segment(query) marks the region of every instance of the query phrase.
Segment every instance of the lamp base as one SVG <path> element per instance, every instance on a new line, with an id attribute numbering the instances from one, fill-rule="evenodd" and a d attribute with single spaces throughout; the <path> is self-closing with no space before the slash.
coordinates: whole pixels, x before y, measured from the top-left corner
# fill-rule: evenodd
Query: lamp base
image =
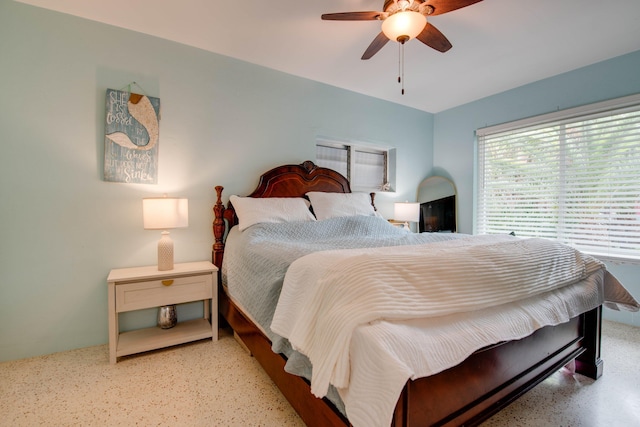
<path id="1" fill-rule="evenodd" d="M 169 231 L 162 231 L 162 236 L 158 243 L 158 270 L 161 271 L 172 270 L 174 267 L 174 251 L 173 242 L 169 235 Z"/>

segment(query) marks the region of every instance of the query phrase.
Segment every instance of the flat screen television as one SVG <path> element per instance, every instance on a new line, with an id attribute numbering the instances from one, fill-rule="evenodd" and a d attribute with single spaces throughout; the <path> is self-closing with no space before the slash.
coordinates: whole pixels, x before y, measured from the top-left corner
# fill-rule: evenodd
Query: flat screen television
<path id="1" fill-rule="evenodd" d="M 456 216 L 455 195 L 451 195 L 443 198 L 427 202 L 421 203 L 420 208 L 419 232 L 456 232 Z"/>

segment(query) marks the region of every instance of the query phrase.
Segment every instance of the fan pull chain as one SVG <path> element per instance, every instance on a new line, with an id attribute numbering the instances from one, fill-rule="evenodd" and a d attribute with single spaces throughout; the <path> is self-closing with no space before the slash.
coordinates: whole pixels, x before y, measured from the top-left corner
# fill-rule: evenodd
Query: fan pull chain
<path id="1" fill-rule="evenodd" d="M 402 43 L 399 43 L 399 54 L 398 69 L 399 67 L 398 74 L 398 81 L 401 85 L 401 93 L 403 96 L 405 92 L 404 89 L 404 42 L 400 42 Z"/>
<path id="2" fill-rule="evenodd" d="M 400 85 L 401 81 L 401 45 L 399 42 L 398 47 L 398 76 L 397 80 Z"/>
<path id="3" fill-rule="evenodd" d="M 404 43 L 402 43 L 401 51 L 402 53 L 402 82 L 401 93 L 403 96 L 405 92 L 404 87 L 404 82 L 405 78 L 404 73 L 404 65 L 405 61 L 404 54 Z"/>

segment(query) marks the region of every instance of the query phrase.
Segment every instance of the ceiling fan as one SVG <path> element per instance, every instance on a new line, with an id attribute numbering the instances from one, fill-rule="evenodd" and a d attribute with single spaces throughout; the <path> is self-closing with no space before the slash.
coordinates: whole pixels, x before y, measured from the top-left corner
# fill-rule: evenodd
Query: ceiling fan
<path id="1" fill-rule="evenodd" d="M 434 26 L 427 21 L 427 17 L 442 14 L 472 5 L 483 0 L 385 0 L 382 11 L 370 11 L 335 13 L 324 14 L 320 17 L 324 20 L 353 21 L 382 20 L 382 31 L 374 39 L 364 53 L 361 59 L 365 60 L 369 59 L 379 51 L 390 39 L 402 44 L 414 38 L 436 50 L 443 52 L 448 51 L 452 46 L 448 39 Z"/>

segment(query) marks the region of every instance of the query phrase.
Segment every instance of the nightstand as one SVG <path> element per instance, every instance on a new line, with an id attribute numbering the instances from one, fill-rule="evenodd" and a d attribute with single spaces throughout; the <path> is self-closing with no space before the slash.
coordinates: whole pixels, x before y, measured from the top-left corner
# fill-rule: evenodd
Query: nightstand
<path id="1" fill-rule="evenodd" d="M 166 271 L 158 271 L 157 266 L 151 266 L 117 269 L 112 269 L 108 277 L 109 341 L 110 363 L 116 363 L 118 357 L 170 346 L 207 338 L 218 339 L 217 292 L 217 268 L 211 262 L 194 262 L 175 264 L 174 269 Z M 164 329 L 153 327 L 120 333 L 118 322 L 119 313 L 168 305 L 191 302 L 203 300 L 204 308 L 204 318 L 179 322 L 172 329 Z"/>

